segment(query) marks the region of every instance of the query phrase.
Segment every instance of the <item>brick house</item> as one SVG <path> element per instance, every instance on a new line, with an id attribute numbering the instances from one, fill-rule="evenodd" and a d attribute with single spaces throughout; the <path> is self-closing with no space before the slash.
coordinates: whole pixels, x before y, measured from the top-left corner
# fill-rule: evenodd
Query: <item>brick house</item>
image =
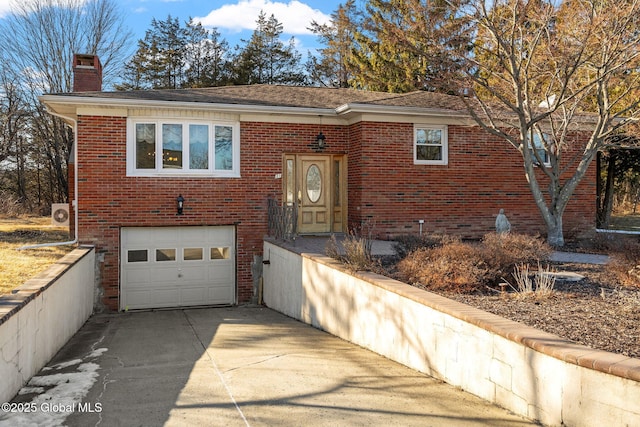
<path id="1" fill-rule="evenodd" d="M 262 251 L 262 240 L 268 231 L 268 198 L 275 198 L 280 203 L 299 202 L 298 229 L 300 234 L 341 233 L 370 221 L 378 238 L 423 232 L 454 233 L 475 239 L 494 229 L 495 215 L 503 207 L 516 232 L 545 234 L 545 227 L 528 188 L 519 154 L 503 141 L 476 127 L 457 98 L 428 92 L 396 94 L 339 89 L 261 85 L 175 90 L 100 92 L 100 67 L 98 58 L 76 55 L 74 93 L 44 95 L 41 99 L 52 114 L 64 118 L 74 129 L 76 141 L 69 179 L 75 213 L 72 226 L 80 243 L 95 245 L 101 260 L 102 301 L 111 310 L 221 304 L 243 304 L 253 297 L 252 262 Z M 566 231 L 591 228 L 595 220 L 595 168 L 591 168 L 569 205 L 564 218 Z M 176 199 L 184 198 L 180 215 Z"/>

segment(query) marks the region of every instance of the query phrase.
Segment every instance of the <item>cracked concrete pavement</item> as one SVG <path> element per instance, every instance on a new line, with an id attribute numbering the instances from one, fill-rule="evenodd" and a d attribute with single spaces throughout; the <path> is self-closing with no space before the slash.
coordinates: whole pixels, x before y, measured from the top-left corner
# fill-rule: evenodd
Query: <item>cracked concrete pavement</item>
<path id="1" fill-rule="evenodd" d="M 263 307 L 214 308 L 99 314 L 92 317 L 38 376 L 53 372 L 59 367 L 81 371 L 80 366 L 96 367 L 91 384 L 84 382 L 85 390 L 77 390 L 70 410 L 51 421 L 51 425 L 86 426 L 92 425 L 109 426 L 373 426 L 522 426 L 535 424 L 453 387 L 400 365 L 376 354 Z M 28 390 L 13 401 L 28 402 L 44 398 L 37 390 Z M 45 387 L 50 404 L 61 403 L 55 389 Z M 23 414 L 21 423 L 36 422 L 35 414 Z M 20 425 L 0 416 L 0 425 Z"/>

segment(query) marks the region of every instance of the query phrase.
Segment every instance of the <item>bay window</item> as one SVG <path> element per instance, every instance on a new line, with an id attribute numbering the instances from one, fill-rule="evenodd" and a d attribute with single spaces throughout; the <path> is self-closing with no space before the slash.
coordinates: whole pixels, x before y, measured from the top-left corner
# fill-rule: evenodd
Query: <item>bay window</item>
<path id="1" fill-rule="evenodd" d="M 235 123 L 202 122 L 175 120 L 144 120 L 130 119 L 127 152 L 127 176 L 161 176 L 166 175 L 175 176 L 179 175 L 202 176 L 239 176 L 239 125 Z"/>

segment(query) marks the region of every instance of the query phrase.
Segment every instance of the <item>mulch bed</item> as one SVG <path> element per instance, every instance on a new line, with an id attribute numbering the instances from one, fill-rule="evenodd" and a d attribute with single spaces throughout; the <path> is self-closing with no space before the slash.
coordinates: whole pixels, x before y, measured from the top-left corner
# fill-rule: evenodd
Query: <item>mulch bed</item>
<path id="1" fill-rule="evenodd" d="M 580 282 L 556 281 L 553 294 L 546 297 L 537 297 L 533 295 L 522 295 L 512 290 L 504 292 L 493 290 L 470 295 L 439 291 L 433 292 L 449 298 L 544 331 L 592 348 L 603 350 L 640 359 L 640 288 L 616 286 L 603 265 L 586 264 L 553 264 L 556 271 L 570 271 L 586 276 Z"/>

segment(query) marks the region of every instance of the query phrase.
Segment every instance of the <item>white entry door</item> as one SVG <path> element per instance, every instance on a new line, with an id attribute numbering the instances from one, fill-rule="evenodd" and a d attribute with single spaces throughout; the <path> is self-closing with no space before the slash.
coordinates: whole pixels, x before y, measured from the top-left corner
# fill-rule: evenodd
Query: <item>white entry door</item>
<path id="1" fill-rule="evenodd" d="M 212 305 L 230 305 L 235 303 L 236 286 L 235 273 L 235 231 L 233 226 L 199 226 L 195 227 L 129 227 L 121 229 L 121 291 L 120 310 Z"/>

